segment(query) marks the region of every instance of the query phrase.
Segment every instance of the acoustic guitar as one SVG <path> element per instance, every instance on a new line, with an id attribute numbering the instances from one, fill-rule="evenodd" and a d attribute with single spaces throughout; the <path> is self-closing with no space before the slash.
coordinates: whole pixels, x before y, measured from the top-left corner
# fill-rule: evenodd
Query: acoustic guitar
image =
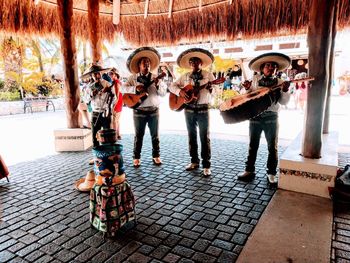
<path id="1" fill-rule="evenodd" d="M 136 94 L 126 93 L 123 96 L 123 102 L 127 107 L 135 109 L 136 108 L 148 97 L 148 88 L 157 80 L 164 78 L 167 75 L 165 74 L 167 73 L 163 72 L 154 79 L 147 85 L 142 85 L 144 84 L 138 85 L 136 87 Z"/>
<path id="2" fill-rule="evenodd" d="M 169 105 L 171 110 L 177 111 L 181 111 L 185 106 L 187 104 L 193 103 L 197 101 L 199 92 L 203 89 L 208 87 L 209 85 L 207 84 L 220 84 L 226 81 L 224 77 L 222 77 L 207 83 L 197 88 L 195 87 L 191 84 L 186 85 L 182 90 L 183 90 L 191 97 L 187 100 L 180 96 L 175 95 L 174 93 L 170 93 L 169 98 Z"/>

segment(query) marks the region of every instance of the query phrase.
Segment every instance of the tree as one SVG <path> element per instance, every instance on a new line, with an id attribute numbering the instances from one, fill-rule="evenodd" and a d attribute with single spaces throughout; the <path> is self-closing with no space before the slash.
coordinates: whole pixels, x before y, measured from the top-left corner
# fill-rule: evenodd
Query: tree
<path id="1" fill-rule="evenodd" d="M 24 52 L 24 46 L 19 38 L 7 37 L 3 37 L 5 38 L 1 38 L 0 53 L 3 60 L 4 72 L 5 78 L 4 91 L 14 92 L 19 89 L 22 99 L 23 97 L 23 91 L 21 86 L 19 86 L 17 81 L 13 78 L 13 74 L 8 73 L 15 72 L 22 79 L 22 71 Z"/>

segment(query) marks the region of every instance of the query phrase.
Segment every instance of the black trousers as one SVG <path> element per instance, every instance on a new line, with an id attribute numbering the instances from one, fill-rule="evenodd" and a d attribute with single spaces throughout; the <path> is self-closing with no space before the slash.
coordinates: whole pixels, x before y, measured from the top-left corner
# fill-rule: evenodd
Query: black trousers
<path id="1" fill-rule="evenodd" d="M 279 128 L 278 119 L 278 113 L 276 112 L 267 111 L 249 121 L 249 135 L 250 139 L 249 146 L 248 157 L 246 163 L 246 171 L 255 172 L 255 163 L 259 146 L 260 141 L 261 133 L 264 132 L 267 143 L 268 149 L 267 172 L 268 174 L 277 175 L 278 153 L 278 132 Z"/>
<path id="2" fill-rule="evenodd" d="M 102 127 L 105 129 L 110 129 L 111 120 L 111 116 L 104 116 L 104 112 L 98 113 L 100 112 L 92 112 L 91 125 L 93 140 L 93 145 L 94 147 L 99 145 L 99 142 L 98 142 L 96 137 L 97 133 Z"/>
<path id="3" fill-rule="evenodd" d="M 197 126 L 199 129 L 199 134 L 201 145 L 201 152 L 202 164 L 203 168 L 210 168 L 211 164 L 210 160 L 211 158 L 211 149 L 209 131 L 209 113 L 208 109 L 187 109 L 186 107 L 185 112 L 186 126 L 187 126 L 189 142 L 189 152 L 191 159 L 191 163 L 195 163 L 199 164 L 200 161 L 198 155 L 197 129 Z"/>
<path id="4" fill-rule="evenodd" d="M 134 110 L 133 116 L 134 120 L 135 135 L 134 140 L 133 159 L 141 159 L 141 153 L 143 142 L 143 138 L 145 133 L 146 125 L 148 125 L 152 141 L 152 157 L 154 158 L 160 156 L 159 125 L 159 110 L 158 107 L 155 111 L 150 111 Z"/>

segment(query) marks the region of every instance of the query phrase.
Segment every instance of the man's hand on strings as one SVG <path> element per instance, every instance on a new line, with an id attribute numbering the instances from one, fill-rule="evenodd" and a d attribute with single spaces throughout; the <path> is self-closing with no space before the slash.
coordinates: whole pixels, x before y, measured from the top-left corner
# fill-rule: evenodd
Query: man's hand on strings
<path id="1" fill-rule="evenodd" d="M 140 92 L 139 93 L 143 91 L 144 89 L 144 85 L 140 84 L 141 85 L 137 85 L 136 88 L 136 92 Z"/>
<path id="2" fill-rule="evenodd" d="M 181 88 L 179 95 L 186 100 L 189 100 L 190 98 L 190 96 L 182 89 Z"/>
<path id="3" fill-rule="evenodd" d="M 251 85 L 252 85 L 252 81 L 246 80 L 242 83 L 242 85 L 246 90 L 250 89 Z"/>

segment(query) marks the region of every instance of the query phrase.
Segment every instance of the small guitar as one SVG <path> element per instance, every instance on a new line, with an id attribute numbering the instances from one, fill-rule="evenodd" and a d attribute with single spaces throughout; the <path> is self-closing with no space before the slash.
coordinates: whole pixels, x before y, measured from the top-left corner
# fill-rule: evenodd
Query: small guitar
<path id="1" fill-rule="evenodd" d="M 136 86 L 136 94 L 125 93 L 123 96 L 123 101 L 124 103 L 127 107 L 135 109 L 136 108 L 148 97 L 148 93 L 147 91 L 150 86 L 158 79 L 158 80 L 161 79 L 166 76 L 166 73 L 163 72 L 154 79 L 146 86 L 147 85 L 140 85 Z"/>
<path id="2" fill-rule="evenodd" d="M 177 111 L 181 111 L 185 106 L 187 104 L 195 102 L 198 98 L 198 95 L 200 91 L 201 90 L 208 87 L 208 84 L 220 84 L 226 81 L 224 77 L 221 78 L 217 79 L 200 86 L 200 87 L 196 88 L 191 84 L 186 85 L 183 89 L 190 98 L 187 100 L 184 98 L 180 96 L 175 95 L 174 93 L 170 93 L 169 98 L 169 105 L 171 110 Z"/>

